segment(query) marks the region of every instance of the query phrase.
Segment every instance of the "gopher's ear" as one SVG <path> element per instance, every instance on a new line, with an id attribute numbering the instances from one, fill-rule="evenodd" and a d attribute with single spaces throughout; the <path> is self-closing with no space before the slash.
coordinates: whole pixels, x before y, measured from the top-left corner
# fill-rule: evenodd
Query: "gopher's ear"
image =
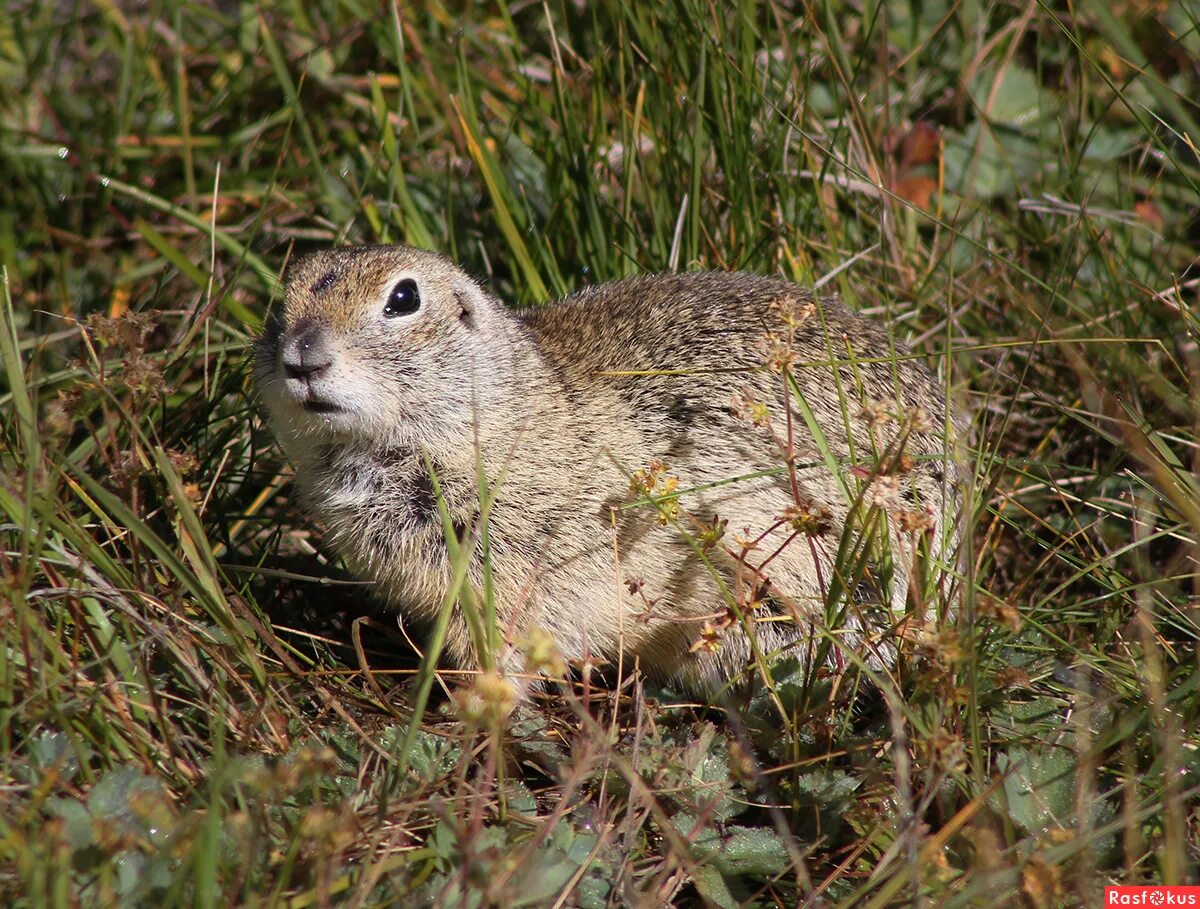
<path id="1" fill-rule="evenodd" d="M 454 295 L 454 300 L 455 304 L 458 308 L 458 321 L 465 325 L 471 330 L 474 325 L 474 321 L 475 307 L 467 299 L 467 294 L 459 288 L 455 288 Z"/>
<path id="2" fill-rule="evenodd" d="M 456 281 L 453 288 L 453 296 L 459 320 L 462 325 L 472 329 L 488 323 L 489 317 L 494 311 L 502 308 L 502 304 L 490 295 L 480 286 L 469 279 Z"/>
<path id="3" fill-rule="evenodd" d="M 476 305 L 474 301 L 470 299 L 470 293 L 461 288 L 456 288 L 453 293 L 457 310 L 457 315 L 460 323 L 469 328 L 474 328 L 476 324 L 475 318 L 476 312 Z"/>

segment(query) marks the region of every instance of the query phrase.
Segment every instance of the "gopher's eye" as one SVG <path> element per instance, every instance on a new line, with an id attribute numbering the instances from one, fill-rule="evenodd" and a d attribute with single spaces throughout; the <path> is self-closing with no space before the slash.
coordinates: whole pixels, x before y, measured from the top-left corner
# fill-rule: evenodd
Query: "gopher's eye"
<path id="1" fill-rule="evenodd" d="M 390 318 L 411 314 L 417 311 L 420 306 L 420 299 L 416 282 L 411 279 L 403 279 L 393 289 L 383 310 L 383 316 Z"/>

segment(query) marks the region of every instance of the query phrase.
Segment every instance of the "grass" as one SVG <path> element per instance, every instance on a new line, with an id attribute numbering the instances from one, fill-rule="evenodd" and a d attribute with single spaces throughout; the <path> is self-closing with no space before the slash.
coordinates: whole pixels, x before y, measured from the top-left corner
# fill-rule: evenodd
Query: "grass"
<path id="1" fill-rule="evenodd" d="M 0 903 L 33 906 L 1030 906 L 1100 906 L 1105 883 L 1198 882 L 1200 421 L 1196 259 L 1200 251 L 1200 10 L 1186 2 L 795 4 L 367 4 L 347 0 L 209 5 L 163 0 L 147 5 L 11 3 L 0 15 L 0 358 Z M 253 407 L 247 349 L 291 256 L 336 243 L 398 241 L 442 249 L 512 302 L 533 303 L 584 284 L 644 271 L 706 267 L 782 273 L 887 320 L 936 368 L 974 429 L 967 567 L 960 617 L 926 640 L 889 698 L 848 697 L 778 677 L 783 715 L 758 703 L 730 716 L 631 681 L 616 703 L 595 689 L 537 708 L 502 733 L 494 723 L 461 724 L 394 624 L 342 570 L 289 498 L 288 473 Z M 413 714 L 413 687 L 424 682 L 431 703 Z"/>

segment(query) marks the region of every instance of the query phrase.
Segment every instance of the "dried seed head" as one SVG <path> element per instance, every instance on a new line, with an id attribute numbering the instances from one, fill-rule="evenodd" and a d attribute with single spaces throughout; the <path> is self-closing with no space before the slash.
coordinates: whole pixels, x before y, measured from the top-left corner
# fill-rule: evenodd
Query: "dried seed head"
<path id="1" fill-rule="evenodd" d="M 872 506 L 885 509 L 894 504 L 898 498 L 901 486 L 899 478 L 889 475 L 875 477 L 868 490 L 868 501 Z"/>
<path id="2" fill-rule="evenodd" d="M 149 469 L 146 465 L 139 451 L 132 449 L 125 449 L 116 454 L 110 474 L 112 479 L 118 486 L 127 487 L 141 477 L 148 473 Z"/>
<path id="3" fill-rule="evenodd" d="M 1019 610 L 1010 604 L 992 597 L 984 595 L 978 598 L 977 603 L 979 614 L 983 617 L 997 620 L 1013 633 L 1019 633 L 1023 627 L 1024 621 Z"/>
<path id="4" fill-rule="evenodd" d="M 1022 871 L 1021 880 L 1022 889 L 1030 904 L 1037 909 L 1049 909 L 1066 904 L 1069 888 L 1060 866 L 1052 863 L 1036 854 L 1027 862 Z"/>
<path id="5" fill-rule="evenodd" d="M 747 414 L 750 421 L 753 425 L 761 427 L 770 425 L 770 415 L 769 406 L 764 401 L 755 401 L 749 403 L 747 410 Z"/>
<path id="6" fill-rule="evenodd" d="M 678 478 L 669 475 L 667 465 L 663 461 L 656 459 L 651 461 L 646 469 L 636 471 L 632 476 L 630 482 L 631 494 L 659 499 L 670 496 L 678 489 L 679 483 Z M 654 502 L 658 512 L 658 523 L 664 527 L 679 517 L 680 509 L 678 501 L 672 497 Z"/>
<path id="7" fill-rule="evenodd" d="M 758 765 L 752 752 L 737 739 L 729 741 L 728 750 L 728 761 L 730 771 L 734 778 L 745 784 L 757 785 L 758 771 Z"/>
<path id="8" fill-rule="evenodd" d="M 810 537 L 824 536 L 832 527 L 833 515 L 829 508 L 812 500 L 807 500 L 800 503 L 789 506 L 780 518 L 785 521 L 796 531 Z"/>
<path id="9" fill-rule="evenodd" d="M 647 495 L 652 491 L 657 481 L 658 471 L 662 462 L 652 461 L 647 469 L 634 471 L 630 479 L 630 493 L 634 495 Z"/>
<path id="10" fill-rule="evenodd" d="M 93 338 L 106 346 L 120 347 L 136 354 L 144 350 L 146 338 L 156 325 L 153 317 L 145 313 L 128 312 L 117 318 L 112 318 L 99 314 L 91 314 L 85 322 Z"/>
<path id="11" fill-rule="evenodd" d="M 773 334 L 769 334 L 758 343 L 758 349 L 767 368 L 775 372 L 781 372 L 791 369 L 798 358 L 790 342 L 785 339 Z"/>
<path id="12" fill-rule="evenodd" d="M 43 429 L 48 435 L 68 436 L 76 427 L 77 423 L 75 412 L 78 405 L 78 394 L 73 394 L 68 397 L 68 393 L 61 391 L 56 398 L 49 401 L 44 408 L 42 422 Z"/>
<path id="13" fill-rule="evenodd" d="M 705 525 L 697 537 L 697 541 L 702 549 L 707 552 L 715 547 L 725 535 L 728 521 L 714 514 L 710 522 Z"/>
<path id="14" fill-rule="evenodd" d="M 961 663 L 967 656 L 960 636 L 953 628 L 939 628 L 928 622 L 917 634 L 918 646 L 930 659 L 946 667 L 952 667 Z"/>
<path id="15" fill-rule="evenodd" d="M 927 411 L 922 407 L 918 405 L 910 408 L 906 415 L 906 420 L 911 429 L 914 433 L 923 434 L 933 431 L 933 422 L 931 417 Z"/>
<path id="16" fill-rule="evenodd" d="M 130 391 L 154 400 L 166 392 L 161 363 L 136 351 L 125 362 L 124 368 L 117 377 L 117 381 Z"/>
<path id="17" fill-rule="evenodd" d="M 678 481 L 668 475 L 668 468 L 665 462 L 659 459 L 653 459 L 646 468 L 635 471 L 631 477 L 630 486 L 630 491 L 635 494 L 644 495 L 663 494 L 674 489 Z M 669 485 L 670 489 L 663 489 L 663 485 Z"/>
<path id="18" fill-rule="evenodd" d="M 531 672 L 544 674 L 553 678 L 560 678 L 566 675 L 567 667 L 556 640 L 551 634 L 539 626 L 529 626 L 516 644 L 524 655 L 527 669 Z"/>
<path id="19" fill-rule="evenodd" d="M 816 305 L 810 300 L 800 301 L 790 295 L 774 299 L 769 305 L 769 310 L 778 317 L 782 324 L 792 331 L 800 328 L 813 317 L 816 311 Z"/>
<path id="20" fill-rule="evenodd" d="M 895 414 L 897 409 L 895 400 L 886 399 L 868 399 L 863 401 L 858 417 L 872 426 L 880 426 L 896 422 Z"/>
<path id="21" fill-rule="evenodd" d="M 935 522 L 931 510 L 927 508 L 923 509 L 914 509 L 902 511 L 899 516 L 899 526 L 902 533 L 916 535 L 931 532 L 935 527 Z"/>
<path id="22" fill-rule="evenodd" d="M 699 637 L 693 643 L 689 649 L 692 654 L 700 651 L 715 652 L 720 648 L 720 629 L 711 622 L 706 620 L 701 629 Z"/>
<path id="23" fill-rule="evenodd" d="M 187 477 L 195 473 L 199 468 L 199 464 L 195 456 L 189 453 L 180 451 L 175 449 L 168 449 L 166 452 L 167 458 L 174 470 L 182 477 Z"/>
<path id="24" fill-rule="evenodd" d="M 459 714 L 465 723 L 471 724 L 500 725 L 510 715 L 518 700 L 518 693 L 514 683 L 496 671 L 486 671 L 477 675 L 472 684 L 460 690 L 455 697 Z"/>
<path id="25" fill-rule="evenodd" d="M 743 556 L 752 551 L 759 548 L 760 544 L 757 536 L 751 533 L 749 527 L 743 527 L 740 533 L 734 535 L 733 540 L 734 544 L 738 547 Z"/>
<path id="26" fill-rule="evenodd" d="M 1009 665 L 1003 667 L 994 674 L 994 683 L 998 689 L 1021 688 L 1028 688 L 1032 686 L 1032 679 L 1028 672 L 1018 667 Z"/>

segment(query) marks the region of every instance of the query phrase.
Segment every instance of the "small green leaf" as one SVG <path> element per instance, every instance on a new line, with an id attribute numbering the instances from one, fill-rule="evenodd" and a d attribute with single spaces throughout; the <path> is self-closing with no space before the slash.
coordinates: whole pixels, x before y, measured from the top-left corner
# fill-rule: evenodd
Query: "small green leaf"
<path id="1" fill-rule="evenodd" d="M 1034 74 L 1019 65 L 1008 64 L 998 77 L 991 73 L 981 74 L 972 84 L 972 97 L 979 110 L 986 115 L 991 122 L 1017 127 L 1025 126 L 1057 114 L 1058 104 L 1049 93 L 1044 91 Z"/>
<path id="2" fill-rule="evenodd" d="M 799 777 L 795 782 L 795 789 L 790 796 L 795 807 L 800 833 L 807 839 L 831 838 L 841 829 L 847 811 L 852 807 L 855 795 L 861 784 L 862 780 L 842 771 L 828 770 L 814 770 Z"/>
<path id="3" fill-rule="evenodd" d="M 776 832 L 771 828 L 734 825 L 719 829 L 707 824 L 692 842 L 692 855 L 699 862 L 711 865 L 727 878 L 748 875 L 761 877 L 779 873 L 788 867 L 790 860 L 786 847 Z M 676 829 L 686 836 L 690 835 L 695 827 L 696 817 L 680 813 L 670 819 Z"/>
<path id="4" fill-rule="evenodd" d="M 997 756 L 996 764 L 999 771 L 1005 774 L 1003 793 L 1009 815 L 1028 831 L 1037 832 L 1051 826 L 1069 824 L 1074 810 L 1075 774 L 1076 755 L 1067 747 L 1047 745 L 1035 748 L 1013 746 Z"/>
<path id="5" fill-rule="evenodd" d="M 49 801 L 46 806 L 47 814 L 62 821 L 67 841 L 73 851 L 77 852 L 94 844 L 94 831 L 91 816 L 83 804 L 73 799 L 63 798 L 56 798 Z"/>
<path id="6" fill-rule="evenodd" d="M 704 898 L 722 909 L 737 909 L 742 904 L 732 894 L 728 885 L 722 875 L 715 867 L 710 865 L 699 868 L 692 879 L 697 890 Z"/>

